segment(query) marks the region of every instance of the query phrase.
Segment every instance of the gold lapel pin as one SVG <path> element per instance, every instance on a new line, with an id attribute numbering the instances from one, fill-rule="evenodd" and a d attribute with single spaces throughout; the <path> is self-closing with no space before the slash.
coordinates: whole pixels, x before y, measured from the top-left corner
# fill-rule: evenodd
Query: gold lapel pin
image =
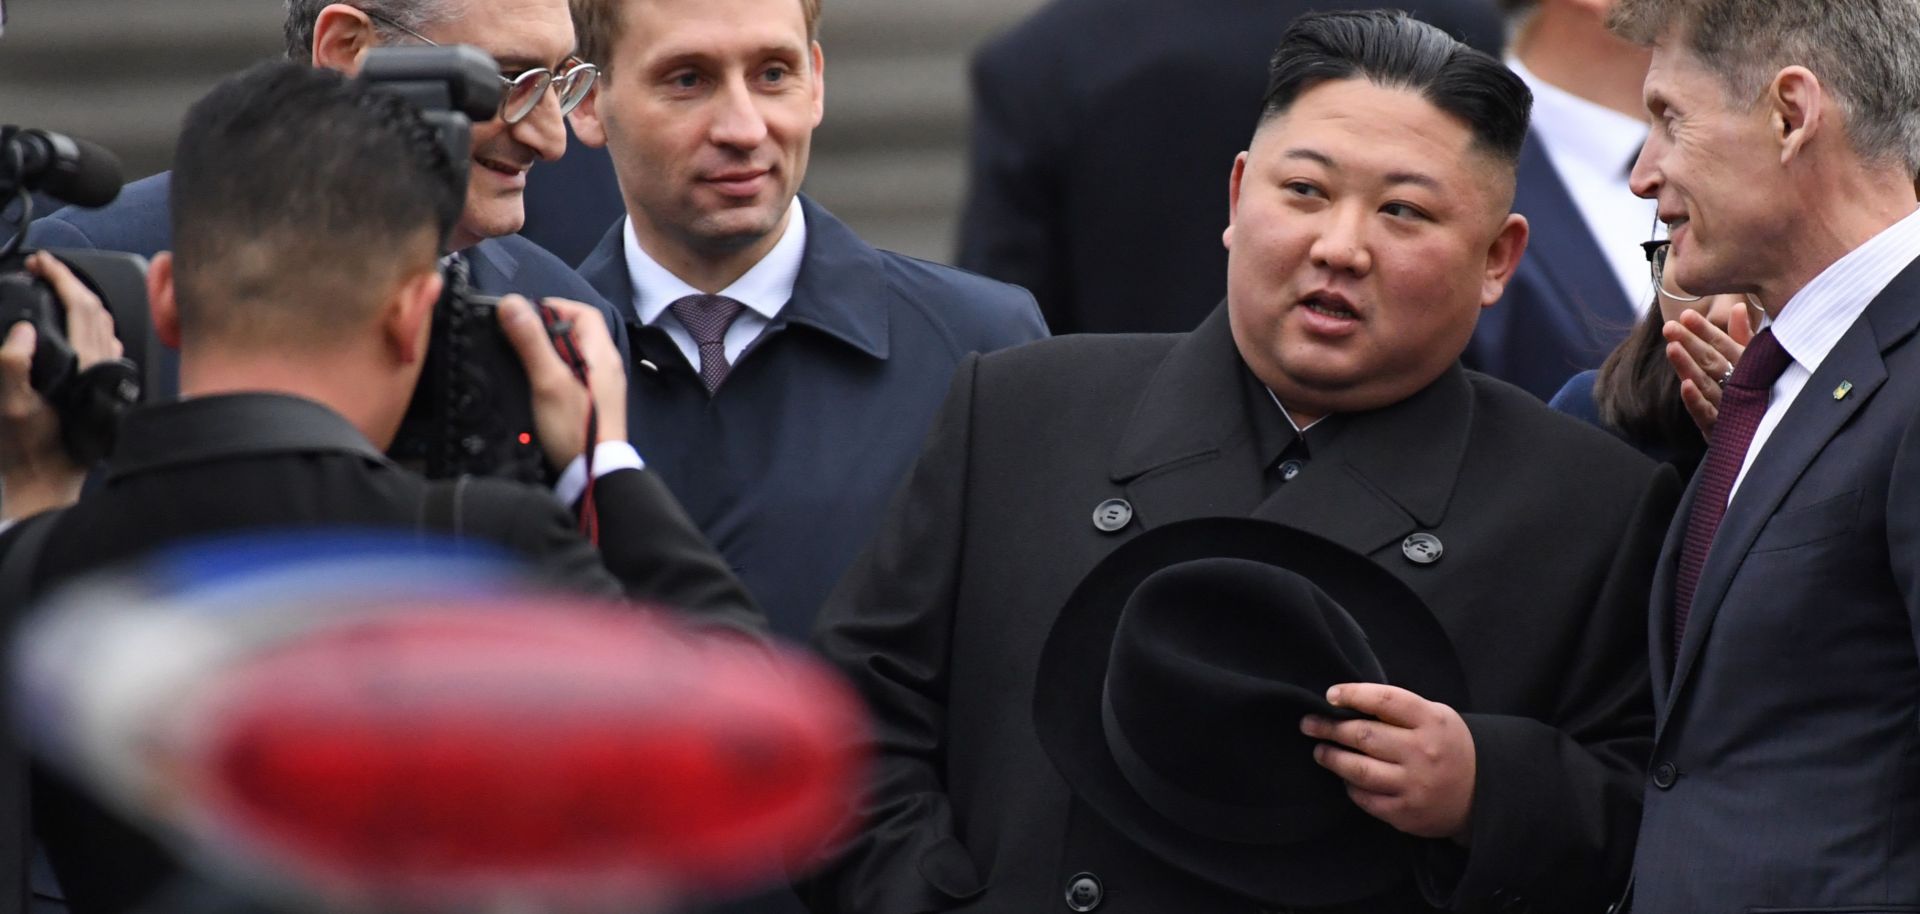
<path id="1" fill-rule="evenodd" d="M 1833 399 L 1837 401 L 1844 399 L 1850 393 L 1853 388 L 1853 384 L 1849 381 L 1844 381 L 1832 392 Z"/>

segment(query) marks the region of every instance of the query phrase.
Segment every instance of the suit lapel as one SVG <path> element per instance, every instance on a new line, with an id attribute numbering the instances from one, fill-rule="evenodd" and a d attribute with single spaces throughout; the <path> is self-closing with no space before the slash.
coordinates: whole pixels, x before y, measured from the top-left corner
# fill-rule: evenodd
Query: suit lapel
<path id="1" fill-rule="evenodd" d="M 1375 411 L 1347 415 L 1330 452 L 1315 454 L 1312 468 L 1295 481 L 1282 487 L 1256 509 L 1253 516 L 1286 524 L 1321 536 L 1366 556 L 1420 528 L 1436 528 L 1444 517 L 1466 449 L 1473 418 L 1472 389 L 1462 370 L 1455 366 L 1426 388 L 1404 401 Z"/>
<path id="2" fill-rule="evenodd" d="M 1144 529 L 1194 517 L 1243 516 L 1261 500 L 1263 486 L 1257 472 L 1251 434 L 1244 420 L 1246 386 L 1238 374 L 1245 368 L 1231 335 L 1225 305 L 1220 306 L 1195 330 L 1181 338 L 1155 373 L 1134 410 L 1110 466 L 1111 480 L 1123 484 L 1136 520 Z"/>
<path id="3" fill-rule="evenodd" d="M 1702 570 L 1689 623 L 1678 652 L 1666 709 L 1669 713 L 1684 690 L 1733 579 L 1763 527 L 1812 462 L 1847 421 L 1868 404 L 1888 378 L 1883 353 L 1911 336 L 1920 318 L 1920 260 L 1910 265 L 1881 293 L 1840 340 L 1802 389 L 1755 459 L 1735 493 Z M 1836 399 L 1828 394 L 1844 381 L 1852 384 L 1849 395 Z"/>
<path id="4" fill-rule="evenodd" d="M 1664 723 L 1675 658 L 1671 648 L 1672 607 L 1678 558 L 1685 534 L 1687 518 L 1701 482 L 1700 475 L 1697 471 L 1683 494 L 1663 544 L 1661 555 L 1656 567 L 1649 596 L 1648 631 L 1651 681 L 1659 723 Z"/>
<path id="5" fill-rule="evenodd" d="M 1620 287 L 1619 281 L 1550 160 L 1536 133 L 1529 132 L 1517 165 L 1515 209 L 1528 219 L 1530 230 L 1529 249 L 1536 253 L 1525 260 L 1546 275 L 1564 301 L 1575 303 L 1578 308 L 1557 312 L 1557 317 L 1569 323 L 1567 339 L 1593 340 L 1601 328 L 1611 325 L 1629 326 L 1640 316 Z"/>
<path id="6" fill-rule="evenodd" d="M 587 282 L 609 302 L 630 326 L 637 323 L 637 312 L 634 301 L 634 292 L 625 257 L 624 236 L 625 216 L 614 222 L 591 253 L 580 264 L 578 271 Z"/>
<path id="7" fill-rule="evenodd" d="M 517 271 L 518 259 L 495 239 L 486 239 L 469 249 L 468 257 L 471 281 L 476 289 L 507 289 Z"/>

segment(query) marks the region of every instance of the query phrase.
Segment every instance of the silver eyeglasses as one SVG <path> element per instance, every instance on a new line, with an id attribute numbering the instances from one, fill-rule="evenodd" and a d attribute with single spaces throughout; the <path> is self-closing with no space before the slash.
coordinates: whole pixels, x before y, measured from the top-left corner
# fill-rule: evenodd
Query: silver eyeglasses
<path id="1" fill-rule="evenodd" d="M 517 124 L 533 111 L 551 86 L 557 90 L 561 114 L 568 114 L 589 94 L 597 79 L 598 70 L 596 66 L 570 54 L 562 63 L 565 72 L 557 73 L 545 66 L 528 69 L 513 77 L 498 75 L 505 86 L 498 114 L 507 125 Z M 368 17 L 400 31 L 430 46 L 439 47 L 438 43 L 383 15 L 362 9 Z"/>

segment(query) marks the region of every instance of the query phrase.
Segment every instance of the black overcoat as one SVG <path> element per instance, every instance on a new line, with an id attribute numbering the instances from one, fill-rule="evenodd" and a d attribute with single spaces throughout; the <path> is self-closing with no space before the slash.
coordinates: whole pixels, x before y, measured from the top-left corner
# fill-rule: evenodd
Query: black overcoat
<path id="1" fill-rule="evenodd" d="M 816 645 L 853 678 L 876 712 L 881 757 L 867 827 L 840 861 L 803 889 L 814 911 L 850 914 L 1067 911 L 1067 888 L 1083 873 L 1100 882 L 1099 912 L 1256 911 L 1258 906 L 1196 883 L 1134 849 L 1073 798 L 1037 742 L 1031 711 L 1037 657 L 1059 607 L 1085 572 L 1120 543 L 1148 528 L 1198 516 L 1254 514 L 1299 526 L 1370 556 L 1422 594 L 1456 644 L 1474 701 L 1467 720 L 1479 754 L 1470 851 L 1431 841 L 1418 875 L 1427 895 L 1457 909 L 1601 911 L 1627 875 L 1652 724 L 1644 642 L 1647 584 L 1679 488 L 1673 474 L 1600 431 L 1550 411 L 1519 389 L 1454 367 L 1402 404 L 1345 418 L 1337 442 L 1269 498 L 1248 429 L 1252 396 L 1222 306 L 1191 335 L 1064 337 L 966 361 L 932 435 L 878 536 L 826 606 Z M 1418 531 L 1439 537 L 1445 553 L 1432 565 L 1409 559 L 1402 542 Z M 1094 507 L 1117 497 L 1131 506 L 1131 522 L 1114 533 L 1099 529 Z M 1401 897 L 1374 910 L 1421 910 Z"/>

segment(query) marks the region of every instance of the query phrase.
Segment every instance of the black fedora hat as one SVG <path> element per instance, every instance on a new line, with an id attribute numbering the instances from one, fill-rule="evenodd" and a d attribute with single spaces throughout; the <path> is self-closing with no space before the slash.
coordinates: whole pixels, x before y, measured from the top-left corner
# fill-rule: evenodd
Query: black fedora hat
<path id="1" fill-rule="evenodd" d="M 1163 860 L 1207 882 L 1267 904 L 1319 906 L 1353 902 L 1393 890 L 1411 875 L 1413 841 L 1354 806 L 1339 779 L 1312 761 L 1313 740 L 1298 732 L 1299 718 L 1310 713 L 1346 717 L 1323 700 L 1326 687 L 1341 682 L 1387 682 L 1467 711 L 1465 679 L 1451 642 L 1422 599 L 1383 567 L 1332 542 L 1290 527 L 1249 518 L 1206 518 L 1157 527 L 1123 544 L 1087 574 L 1064 605 L 1042 649 L 1035 683 L 1034 720 L 1043 748 L 1076 796 L 1131 840 Z"/>

